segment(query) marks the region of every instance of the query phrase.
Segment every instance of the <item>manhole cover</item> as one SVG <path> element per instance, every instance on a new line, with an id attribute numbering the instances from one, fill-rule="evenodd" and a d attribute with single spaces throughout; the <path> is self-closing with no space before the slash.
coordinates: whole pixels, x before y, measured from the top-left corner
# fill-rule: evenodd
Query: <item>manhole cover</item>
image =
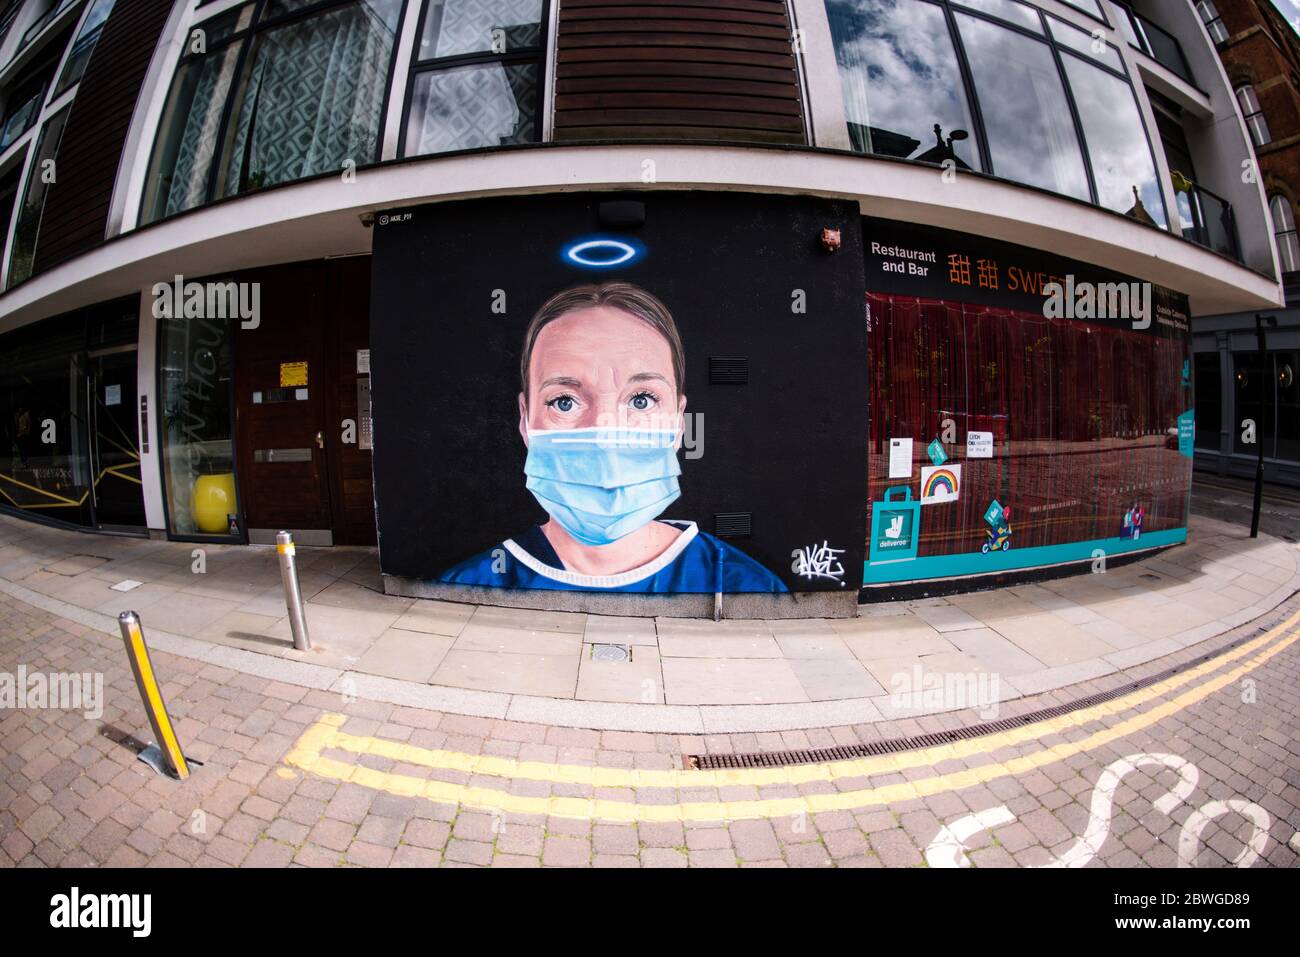
<path id="1" fill-rule="evenodd" d="M 592 660 L 607 662 L 627 662 L 631 660 L 630 646 L 617 644 L 593 644 Z"/>

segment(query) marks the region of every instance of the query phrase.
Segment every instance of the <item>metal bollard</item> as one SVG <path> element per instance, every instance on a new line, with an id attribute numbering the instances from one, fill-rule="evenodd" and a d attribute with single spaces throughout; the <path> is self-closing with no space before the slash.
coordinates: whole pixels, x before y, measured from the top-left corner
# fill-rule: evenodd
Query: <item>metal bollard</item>
<path id="1" fill-rule="evenodd" d="M 187 779 L 190 773 L 188 763 L 183 754 L 166 708 L 151 662 L 138 614 L 132 610 L 119 614 L 119 625 L 136 682 L 156 740 L 156 745 L 146 749 L 138 757 L 159 772 L 169 768 L 172 775 L 181 780 Z"/>
<path id="2" fill-rule="evenodd" d="M 287 610 L 292 632 L 294 648 L 301 651 L 311 650 L 311 642 L 307 627 L 298 580 L 295 555 L 296 549 L 290 532 L 282 530 L 277 533 L 276 539 Z"/>

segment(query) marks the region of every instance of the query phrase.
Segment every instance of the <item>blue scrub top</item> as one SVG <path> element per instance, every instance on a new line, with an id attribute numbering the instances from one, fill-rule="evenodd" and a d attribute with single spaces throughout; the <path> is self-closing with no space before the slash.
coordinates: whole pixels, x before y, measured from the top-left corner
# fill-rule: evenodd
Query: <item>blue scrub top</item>
<path id="1" fill-rule="evenodd" d="M 702 531 L 692 522 L 667 521 L 663 523 L 682 530 L 682 536 L 659 558 L 638 569 L 618 575 L 598 577 L 567 571 L 538 525 L 523 534 L 456 565 L 439 578 L 444 583 L 511 588 L 662 594 L 681 593 L 785 593 L 789 591 L 782 581 L 756 561 L 734 547 Z"/>

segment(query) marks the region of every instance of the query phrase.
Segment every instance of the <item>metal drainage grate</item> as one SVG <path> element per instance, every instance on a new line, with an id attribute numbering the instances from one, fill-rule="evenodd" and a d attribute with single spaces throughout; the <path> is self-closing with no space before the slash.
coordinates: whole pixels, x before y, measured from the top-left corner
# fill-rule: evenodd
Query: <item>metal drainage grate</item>
<path id="1" fill-rule="evenodd" d="M 1255 628 L 1255 630 L 1195 659 L 1108 691 L 1087 696 L 1067 704 L 1058 705 L 1017 716 L 945 731 L 830 748 L 733 754 L 684 755 L 683 767 L 688 770 L 712 770 L 774 767 L 803 764 L 815 764 L 911 751 L 1007 731 L 1097 705 L 1160 682 L 1221 655 L 1234 648 L 1267 632 L 1271 626 Z"/>
<path id="2" fill-rule="evenodd" d="M 627 645 L 602 643 L 593 644 L 591 656 L 592 660 L 604 662 L 629 662 L 631 658 L 631 648 Z"/>

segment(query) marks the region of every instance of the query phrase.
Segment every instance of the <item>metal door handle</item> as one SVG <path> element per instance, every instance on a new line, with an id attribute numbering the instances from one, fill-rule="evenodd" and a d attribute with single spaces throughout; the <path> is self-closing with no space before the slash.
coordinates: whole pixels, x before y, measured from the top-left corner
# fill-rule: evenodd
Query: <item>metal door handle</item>
<path id="1" fill-rule="evenodd" d="M 321 431 L 317 431 L 315 439 L 316 443 L 319 449 L 324 449 L 324 443 L 323 434 Z"/>

